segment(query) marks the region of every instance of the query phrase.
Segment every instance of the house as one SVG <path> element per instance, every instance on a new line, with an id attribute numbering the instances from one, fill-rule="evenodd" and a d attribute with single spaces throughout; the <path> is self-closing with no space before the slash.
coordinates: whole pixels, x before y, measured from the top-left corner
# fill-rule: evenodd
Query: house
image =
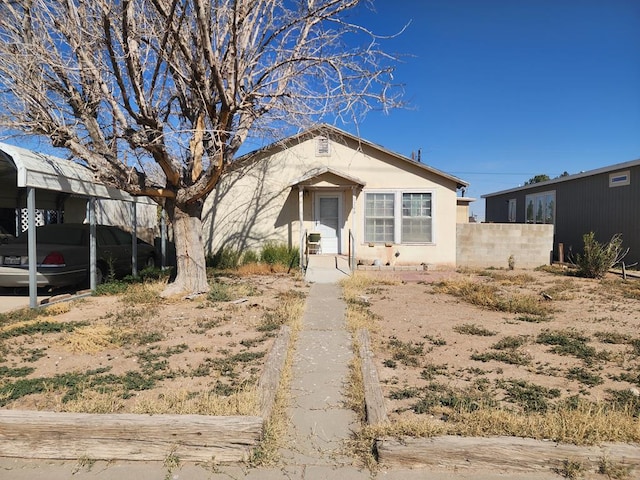
<path id="1" fill-rule="evenodd" d="M 468 219 L 468 204 L 472 199 L 458 197 L 458 190 L 468 185 L 465 181 L 328 125 L 321 125 L 239 158 L 206 201 L 203 214 L 205 247 L 212 254 L 226 248 L 238 251 L 258 250 L 267 242 L 279 242 L 305 251 L 309 234 L 319 234 L 318 253 L 352 255 L 362 264 L 455 266 L 456 260 L 456 218 Z"/>
<path id="2" fill-rule="evenodd" d="M 542 182 L 484 195 L 486 206 L 486 222 L 504 222 L 554 225 L 554 256 L 555 260 L 569 259 L 572 254 L 579 253 L 583 246 L 583 234 L 593 231 L 598 241 L 603 242 L 609 241 L 614 234 L 622 234 L 623 246 L 629 247 L 630 251 L 624 262 L 629 264 L 640 260 L 640 164 L 640 160 L 635 160 Z"/>

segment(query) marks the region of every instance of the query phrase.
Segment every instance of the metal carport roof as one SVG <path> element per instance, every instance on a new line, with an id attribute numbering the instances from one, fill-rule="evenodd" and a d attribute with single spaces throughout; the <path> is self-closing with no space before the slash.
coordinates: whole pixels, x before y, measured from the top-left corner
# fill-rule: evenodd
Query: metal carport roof
<path id="1" fill-rule="evenodd" d="M 35 252 L 35 228 L 36 190 L 44 193 L 43 197 L 49 197 L 53 194 L 67 194 L 92 200 L 98 198 L 119 200 L 134 203 L 154 204 L 152 200 L 146 197 L 135 197 L 114 187 L 110 187 L 96 180 L 89 169 L 78 163 L 0 142 L 0 203 L 6 204 L 10 200 L 17 208 L 21 203 L 21 189 L 26 189 L 26 203 L 29 219 L 29 240 L 30 304 L 32 308 L 37 306 L 37 298 Z M 95 288 L 95 232 L 92 227 L 90 272 L 91 278 L 91 287 Z M 132 258 L 135 274 L 136 227 L 135 208 L 132 208 L 132 219 L 134 231 L 132 247 L 134 251 Z M 90 225 L 95 225 L 94 208 L 90 208 Z"/>

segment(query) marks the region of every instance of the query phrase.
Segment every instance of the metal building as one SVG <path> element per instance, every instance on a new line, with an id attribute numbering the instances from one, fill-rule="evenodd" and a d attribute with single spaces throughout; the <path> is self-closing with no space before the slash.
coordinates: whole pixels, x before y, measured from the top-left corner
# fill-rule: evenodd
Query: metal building
<path id="1" fill-rule="evenodd" d="M 486 203 L 485 221 L 496 223 L 545 223 L 554 225 L 554 259 L 558 261 L 564 252 L 564 260 L 570 260 L 571 256 L 582 251 L 584 234 L 593 231 L 597 240 L 601 242 L 608 242 L 614 234 L 622 234 L 623 246 L 630 249 L 624 263 L 629 264 L 640 261 L 640 160 L 627 162 L 520 187 L 483 195 Z"/>

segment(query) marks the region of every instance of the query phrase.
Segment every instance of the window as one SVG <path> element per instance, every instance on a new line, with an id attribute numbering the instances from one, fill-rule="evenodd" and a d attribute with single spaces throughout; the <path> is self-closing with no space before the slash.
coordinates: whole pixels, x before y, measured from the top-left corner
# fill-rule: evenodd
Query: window
<path id="1" fill-rule="evenodd" d="M 328 137 L 322 136 L 316 138 L 316 156 L 330 156 L 330 146 Z"/>
<path id="2" fill-rule="evenodd" d="M 630 185 L 630 171 L 625 171 L 609 174 L 609 187 L 614 187 Z"/>
<path id="3" fill-rule="evenodd" d="M 370 242 L 394 242 L 394 193 L 366 193 L 365 218 L 365 241 Z"/>
<path id="4" fill-rule="evenodd" d="M 432 221 L 431 214 L 431 193 L 402 193 L 402 243 L 412 243 L 431 242 L 432 237 L 431 232 Z"/>
<path id="5" fill-rule="evenodd" d="M 365 200 L 365 242 L 374 243 L 429 243 L 433 242 L 432 199 L 432 193 L 426 192 L 383 192 L 379 193 L 366 193 Z"/>
<path id="6" fill-rule="evenodd" d="M 509 199 L 508 202 L 508 221 L 513 223 L 516 222 L 516 208 L 517 202 L 516 204 L 516 199 Z"/>
<path id="7" fill-rule="evenodd" d="M 555 224 L 555 191 L 550 192 L 542 192 L 526 196 L 526 223 Z"/>

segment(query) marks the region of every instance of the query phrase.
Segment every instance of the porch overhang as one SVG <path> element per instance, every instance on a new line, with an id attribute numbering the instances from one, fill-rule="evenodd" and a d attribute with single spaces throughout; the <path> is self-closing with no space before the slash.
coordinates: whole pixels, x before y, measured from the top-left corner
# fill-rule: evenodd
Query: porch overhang
<path id="1" fill-rule="evenodd" d="M 344 190 L 356 188 L 362 188 L 367 184 L 362 180 L 329 167 L 324 166 L 315 168 L 310 170 L 301 177 L 291 182 L 289 186 L 293 188 L 296 187 L 302 190 L 314 190 L 323 189 Z"/>

